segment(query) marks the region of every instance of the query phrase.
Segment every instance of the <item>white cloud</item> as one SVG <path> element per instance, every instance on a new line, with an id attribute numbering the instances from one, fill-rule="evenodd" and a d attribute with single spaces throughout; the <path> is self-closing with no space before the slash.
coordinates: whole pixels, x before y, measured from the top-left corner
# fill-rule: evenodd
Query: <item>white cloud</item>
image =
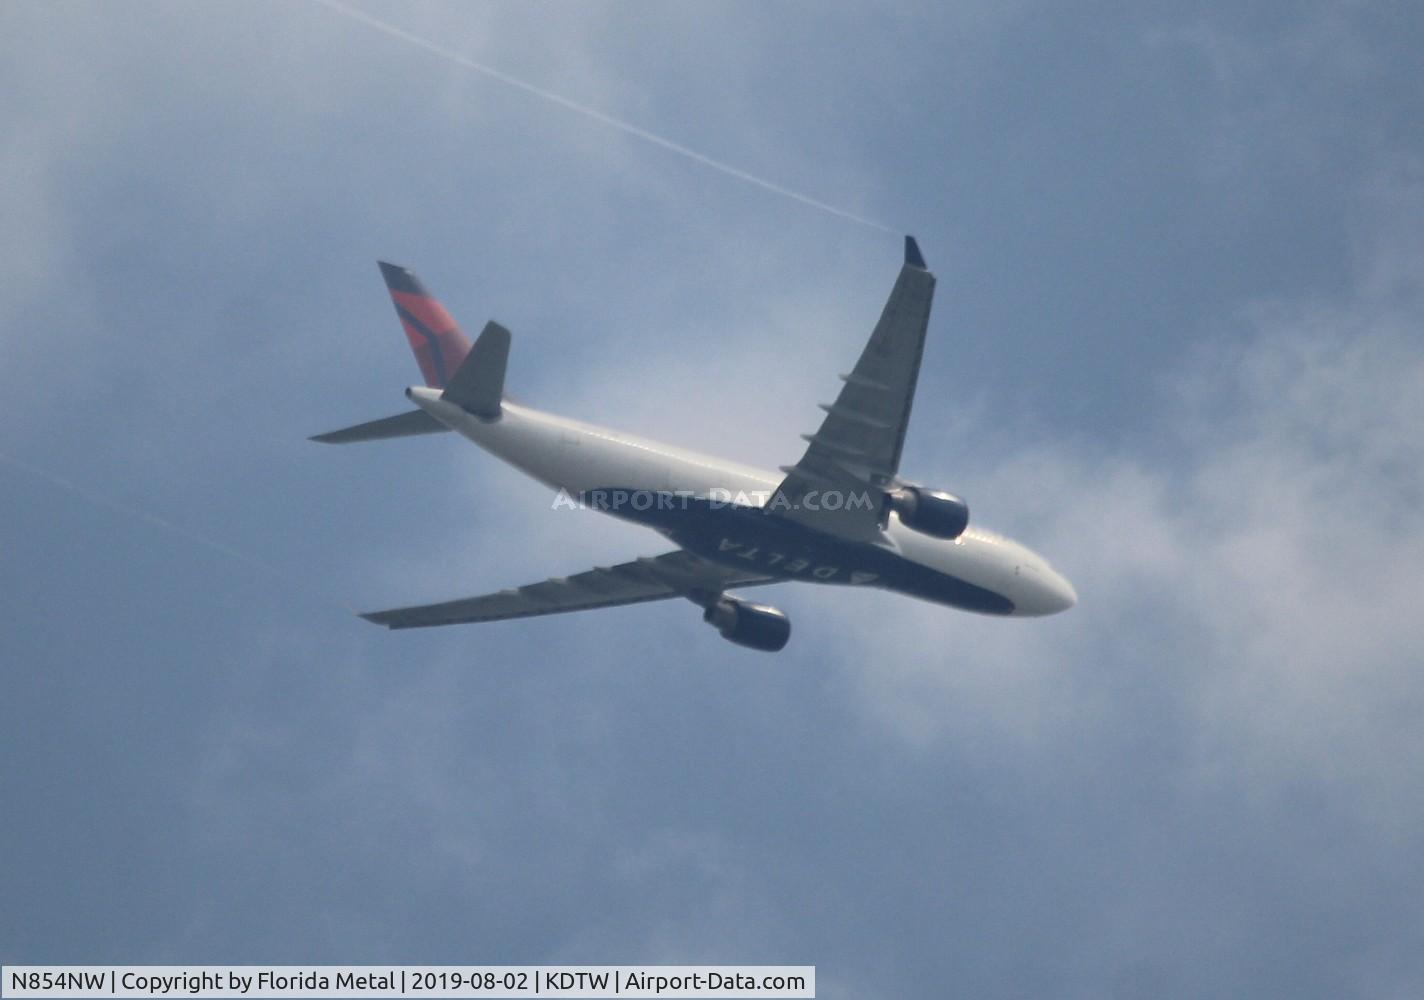
<path id="1" fill-rule="evenodd" d="M 1424 293 L 1417 257 L 1400 259 L 1387 239 L 1362 263 L 1355 293 L 1347 302 L 1263 303 L 1211 336 L 1188 372 L 1163 377 L 1163 412 L 1141 415 L 1162 425 L 1150 454 L 1107 453 L 1089 443 L 1056 441 L 1018 451 L 986 431 L 1005 451 L 980 457 L 974 478 L 994 501 L 984 518 L 1038 547 L 1076 583 L 1080 606 L 1054 620 L 1019 622 L 967 619 L 931 607 L 877 600 L 877 621 L 838 627 L 870 703 L 892 729 L 927 747 L 949 740 L 972 752 L 1014 755 L 1028 768 L 1111 729 L 1131 728 L 1146 689 L 1190 735 L 1191 776 L 1270 796 L 1304 781 L 1318 787 L 1380 837 L 1405 838 L 1424 817 L 1416 776 L 1424 761 L 1424 735 L 1416 723 L 1424 704 L 1424 521 L 1424 355 L 1417 330 L 1424 326 Z M 837 628 L 838 595 L 807 616 L 817 629 Z"/>
<path id="2" fill-rule="evenodd" d="M 1330 206 L 1367 215 L 1349 295 L 1262 303 L 1199 335 L 1208 345 L 1186 373 L 1166 376 L 1133 450 L 1051 433 L 1028 445 L 1002 429 L 1015 408 L 959 367 L 993 336 L 937 355 L 912 440 L 918 478 L 964 491 L 984 520 L 1043 551 L 1078 584 L 1080 606 L 1050 621 L 1003 623 L 883 595 L 789 587 L 762 592 L 792 612 L 797 632 L 784 655 L 763 658 L 725 645 L 682 602 L 539 622 L 391 636 L 341 616 L 263 595 L 181 551 L 139 580 L 131 553 L 81 562 L 48 557 L 90 538 L 53 510 L 11 523 L 48 541 L 25 580 L 49 613 L 141 587 L 168 598 L 191 586 L 235 596 L 219 616 L 142 620 L 32 656 L 95 711 L 173 691 L 162 727 L 126 723 L 89 757 L 98 784 L 110 762 L 191 749 L 191 830 L 175 837 L 174 879 L 191 882 L 196 917 L 171 958 L 238 940 L 249 952 L 428 954 L 433 937 L 455 954 L 476 935 L 492 955 L 682 957 L 703 948 L 826 955 L 822 978 L 860 996 L 908 945 L 861 914 L 993 952 L 973 969 L 1009 969 L 1021 947 L 1074 956 L 1095 986 L 1121 950 L 1170 964 L 1261 942 L 1261 923 L 1323 906 L 1313 893 L 1277 905 L 1221 882 L 1200 891 L 1179 847 L 1237 852 L 1254 870 L 1295 849 L 1283 800 L 1305 793 L 1342 821 L 1340 848 L 1281 875 L 1374 872 L 1362 856 L 1417 860 L 1420 682 L 1420 221 L 1418 165 L 1405 161 Z M 450 597 L 666 548 L 650 533 L 548 508 L 548 492 L 453 438 L 335 451 L 302 444 L 302 435 L 397 409 L 412 368 L 368 258 L 406 254 L 471 330 L 492 313 L 515 328 L 511 386 L 532 404 L 765 465 L 790 461 L 864 339 L 895 270 L 895 247 L 486 85 L 313 7 L 147 7 L 139 18 L 94 8 L 6 7 L 6 106 L 4 291 L 7 387 L 34 399 L 7 428 L 36 458 L 130 504 L 282 557 L 293 578 L 373 604 Z M 810 20 L 772 8 L 567 8 L 424 6 L 393 11 L 409 27 L 549 87 L 847 207 L 892 188 L 934 227 L 969 225 L 943 189 L 960 161 L 993 174 L 998 124 L 1033 85 L 1014 61 L 1056 41 L 1009 29 L 991 4 L 965 22 Z M 1337 134 L 1296 105 L 1293 88 L 1333 48 L 1320 31 L 1261 65 L 1226 39 L 1220 94 L 1193 93 L 1218 131 L 1198 148 L 1215 177 L 1275 183 L 1278 158 L 1330 150 Z M 1032 186 L 972 192 L 993 215 L 1035 210 L 1058 166 L 1046 155 Z M 164 818 L 89 812 L 121 850 L 165 835 Z M 1101 119 L 1069 74 L 1043 114 L 1077 129 Z M 11 738 L 45 758 L 58 725 L 21 698 Z M 956 324 L 956 255 L 925 240 L 943 280 L 936 329 Z M 141 269 L 181 301 L 173 324 L 127 276 Z M 1070 897 L 1104 905 L 1100 922 L 1043 915 Z M 33 337 L 34 303 L 61 310 L 66 337 Z M 167 902 L 140 915 L 144 936 L 170 933 Z M 891 986 L 948 960 L 927 947 Z M 1204 802 L 1203 830 L 1163 834 Z M 1152 203 L 1173 221 L 1182 191 L 1160 190 Z M 1127 797 L 1159 779 L 1168 807 Z M 1237 842 L 1211 834 L 1237 817 L 1252 821 Z M 1039 831 L 1076 822 L 1086 847 Z M 123 699 L 141 666 L 152 684 Z M 1341 892 L 1349 914 L 1374 904 Z M 1156 342 L 1182 333 L 1166 316 Z"/>

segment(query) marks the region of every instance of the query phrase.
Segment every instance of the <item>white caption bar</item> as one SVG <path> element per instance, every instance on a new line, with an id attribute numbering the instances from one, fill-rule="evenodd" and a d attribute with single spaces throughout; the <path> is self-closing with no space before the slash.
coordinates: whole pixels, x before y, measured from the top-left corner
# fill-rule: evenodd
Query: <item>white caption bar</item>
<path id="1" fill-rule="evenodd" d="M 746 997 L 757 998 L 803 998 L 815 996 L 815 966 L 5 966 L 0 968 L 0 997 L 249 998 L 339 997 L 348 998 L 587 998 L 592 997 L 681 998 Z"/>

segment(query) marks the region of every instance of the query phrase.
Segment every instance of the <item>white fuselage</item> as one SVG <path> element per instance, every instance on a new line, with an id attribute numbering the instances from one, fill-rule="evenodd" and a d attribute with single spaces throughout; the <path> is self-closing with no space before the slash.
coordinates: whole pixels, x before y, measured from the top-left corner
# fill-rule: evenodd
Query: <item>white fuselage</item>
<path id="1" fill-rule="evenodd" d="M 525 407 L 505 400 L 497 420 L 482 419 L 441 398 L 440 390 L 416 386 L 406 391 L 412 401 L 447 426 L 542 483 L 576 498 L 610 489 L 722 499 L 732 504 L 763 507 L 782 481 L 777 474 Z M 889 556 L 912 565 L 922 577 L 926 571 L 1005 598 L 1012 608 L 997 613 L 1036 617 L 1063 610 L 1077 601 L 1072 586 L 1040 556 L 1017 542 L 973 525 L 954 541 L 934 538 L 908 528 L 891 512 L 882 537 L 876 544 L 857 545 L 882 562 Z M 823 574 L 833 566 L 819 566 L 809 558 L 766 566 L 778 575 L 815 582 L 868 583 L 963 607 L 959 601 L 917 588 L 896 585 L 891 578 L 871 573 Z M 722 540 L 722 561 L 732 563 L 739 556 L 738 542 Z M 765 558 L 769 549 L 747 545 L 742 551 Z M 682 543 L 676 531 L 649 522 L 657 530 Z"/>

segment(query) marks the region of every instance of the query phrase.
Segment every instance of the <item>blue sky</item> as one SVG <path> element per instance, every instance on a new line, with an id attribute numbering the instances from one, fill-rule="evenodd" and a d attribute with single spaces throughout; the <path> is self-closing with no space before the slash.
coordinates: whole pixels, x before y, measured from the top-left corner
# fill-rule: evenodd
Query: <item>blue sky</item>
<path id="1" fill-rule="evenodd" d="M 1424 677 L 1424 433 L 1424 89 L 1419 18 L 1405 4 L 1083 4 L 378 5 L 363 8 L 413 33 L 808 196 L 916 234 L 941 281 L 903 471 L 968 498 L 976 517 L 1044 552 L 1078 586 L 1078 608 L 1041 622 L 985 620 L 885 595 L 790 587 L 761 591 L 793 617 L 792 645 L 771 658 L 725 644 L 681 602 L 487 627 L 386 634 L 351 617 L 358 610 L 471 594 L 662 550 L 658 537 L 586 512 L 551 511 L 547 491 L 451 437 L 322 449 L 305 436 L 399 410 L 416 372 L 379 281 L 377 257 L 413 266 L 470 331 L 493 316 L 515 331 L 509 385 L 527 403 L 770 467 L 790 461 L 870 330 L 899 265 L 899 238 L 805 207 L 487 79 L 317 5 L 7 4 L 0 8 L 0 339 L 0 504 L 7 626 L 0 630 L 0 959 L 6 962 L 815 963 L 821 996 L 1414 996 L 1424 989 Z"/>

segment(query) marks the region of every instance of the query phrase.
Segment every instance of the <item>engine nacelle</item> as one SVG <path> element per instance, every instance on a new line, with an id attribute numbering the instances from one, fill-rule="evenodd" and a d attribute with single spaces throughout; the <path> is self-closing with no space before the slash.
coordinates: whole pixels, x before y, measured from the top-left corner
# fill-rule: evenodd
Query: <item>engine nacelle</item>
<path id="1" fill-rule="evenodd" d="M 789 640 L 790 630 L 789 618 L 777 608 L 728 597 L 722 597 L 706 607 L 704 620 L 718 629 L 722 637 L 734 643 L 757 650 L 773 652 L 781 650 Z"/>
<path id="2" fill-rule="evenodd" d="M 937 538 L 948 539 L 958 538 L 969 525 L 969 509 L 963 500 L 951 493 L 914 486 L 905 486 L 889 494 L 891 508 L 899 515 L 901 522 L 911 529 Z"/>

